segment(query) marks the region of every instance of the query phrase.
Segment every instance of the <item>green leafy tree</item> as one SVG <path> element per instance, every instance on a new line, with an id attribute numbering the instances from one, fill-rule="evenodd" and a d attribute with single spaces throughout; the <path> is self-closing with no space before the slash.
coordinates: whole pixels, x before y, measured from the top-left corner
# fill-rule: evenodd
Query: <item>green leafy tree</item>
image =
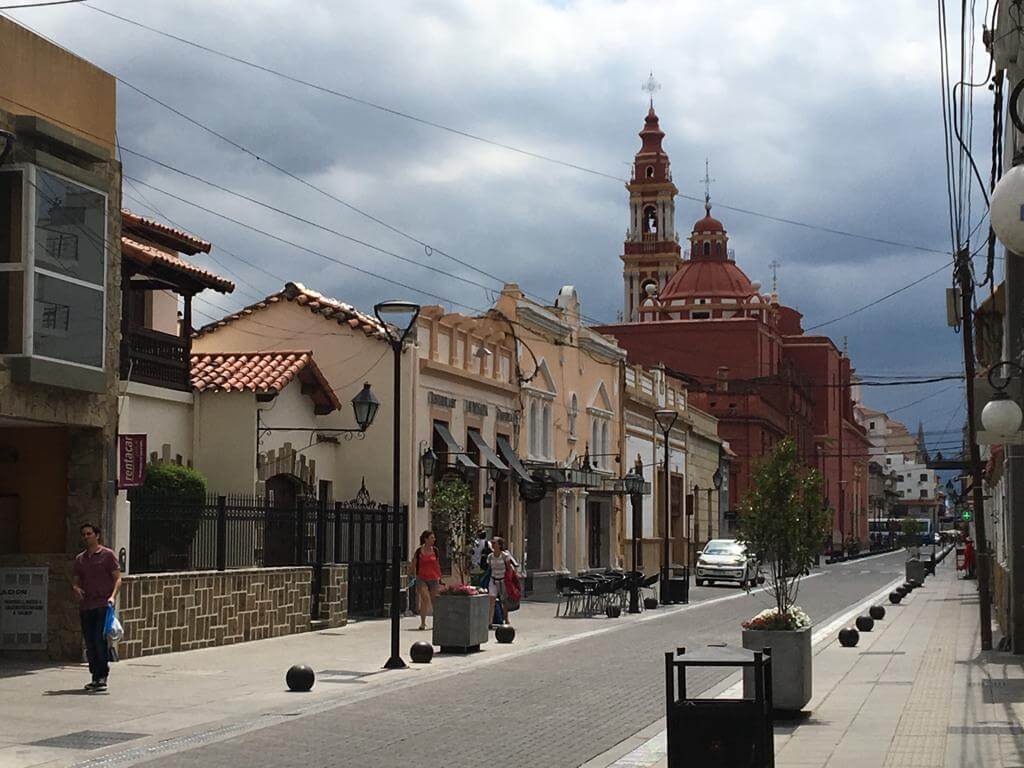
<path id="1" fill-rule="evenodd" d="M 799 459 L 796 446 L 792 439 L 787 438 L 775 446 L 771 453 L 756 467 L 749 490 L 740 507 L 738 523 L 738 539 L 759 555 L 768 569 L 767 590 L 774 599 L 780 628 L 795 628 L 789 620 L 795 601 L 801 576 L 814 562 L 831 522 L 830 512 L 822 507 L 820 474 L 806 467 Z"/>
<path id="2" fill-rule="evenodd" d="M 479 527 L 479 523 L 472 511 L 472 496 L 469 484 L 460 478 L 448 477 L 434 484 L 430 499 L 430 506 L 435 526 L 443 532 L 461 581 L 466 582 L 469 574 L 469 536 Z"/>
<path id="3" fill-rule="evenodd" d="M 908 551 L 916 547 L 920 547 L 923 527 L 920 521 L 912 517 L 907 516 L 901 521 L 900 528 L 903 540 L 903 545 Z"/>

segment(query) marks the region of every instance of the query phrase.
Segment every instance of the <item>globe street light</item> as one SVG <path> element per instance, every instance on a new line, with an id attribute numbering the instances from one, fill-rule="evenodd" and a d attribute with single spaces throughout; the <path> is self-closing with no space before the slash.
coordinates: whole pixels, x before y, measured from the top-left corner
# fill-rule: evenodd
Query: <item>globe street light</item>
<path id="1" fill-rule="evenodd" d="M 678 418 L 678 412 L 674 410 L 660 409 L 654 413 L 654 418 L 664 437 L 664 479 L 663 492 L 664 534 L 660 595 L 662 604 L 667 604 L 669 600 L 669 563 L 670 559 L 669 550 L 669 489 L 670 485 L 669 470 L 669 435 Z"/>
<path id="2" fill-rule="evenodd" d="M 1008 437 L 1018 432 L 1024 419 L 1020 406 L 1012 400 L 1006 389 L 1013 378 L 1024 375 L 1024 368 L 1017 364 L 1009 361 L 996 362 L 988 371 L 988 381 L 995 391 L 991 399 L 983 408 L 981 418 L 983 428 L 1002 437 Z M 1005 367 L 1011 371 L 1008 376 L 998 376 L 997 371 Z"/>
<path id="3" fill-rule="evenodd" d="M 421 307 L 414 303 L 402 301 L 389 301 L 375 304 L 374 311 L 383 328 L 394 355 L 393 475 L 392 542 L 391 581 L 391 654 L 383 668 L 390 669 L 406 668 L 399 651 L 400 636 L 399 587 L 400 578 L 401 536 L 400 513 L 401 509 L 400 484 L 401 453 L 400 448 L 401 424 L 401 359 L 406 340 L 416 323 Z"/>

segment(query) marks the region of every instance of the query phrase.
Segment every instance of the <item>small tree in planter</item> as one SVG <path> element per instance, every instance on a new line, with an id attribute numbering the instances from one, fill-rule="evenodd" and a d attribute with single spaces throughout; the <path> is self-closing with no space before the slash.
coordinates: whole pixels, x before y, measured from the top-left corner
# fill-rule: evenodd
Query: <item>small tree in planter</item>
<path id="1" fill-rule="evenodd" d="M 919 553 L 919 548 L 921 544 L 921 534 L 923 527 L 920 521 L 914 518 L 908 516 L 903 519 L 900 524 L 903 545 L 909 554 L 914 554 Z"/>
<path id="2" fill-rule="evenodd" d="M 435 525 L 444 532 L 449 551 L 460 582 L 467 582 L 469 574 L 469 559 L 468 536 L 478 528 L 479 523 L 471 511 L 472 505 L 470 485 L 458 477 L 447 477 L 434 484 L 430 500 L 431 511 Z"/>
<path id="3" fill-rule="evenodd" d="M 768 569 L 766 588 L 776 604 L 744 623 L 744 647 L 758 650 L 766 646 L 773 648 L 773 693 L 777 709 L 799 709 L 810 699 L 810 619 L 795 603 L 801 576 L 812 566 L 831 521 L 830 511 L 821 506 L 821 475 L 802 464 L 798 457 L 795 443 L 788 438 L 775 446 L 771 454 L 756 468 L 750 490 L 741 505 L 738 523 L 738 539 L 759 555 Z"/>

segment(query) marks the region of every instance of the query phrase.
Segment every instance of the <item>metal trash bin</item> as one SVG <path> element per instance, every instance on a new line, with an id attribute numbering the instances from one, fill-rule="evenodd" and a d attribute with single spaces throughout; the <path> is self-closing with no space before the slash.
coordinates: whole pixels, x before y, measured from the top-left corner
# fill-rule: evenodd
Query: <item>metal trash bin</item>
<path id="1" fill-rule="evenodd" d="M 770 649 L 759 652 L 724 646 L 712 647 L 687 656 L 685 647 L 665 654 L 666 717 L 669 768 L 681 768 L 692 766 L 731 768 L 774 768 L 774 747 Z M 735 667 L 752 670 L 755 682 L 754 698 L 726 699 L 691 698 L 687 695 L 686 670 L 690 667 Z"/>
<path id="2" fill-rule="evenodd" d="M 660 600 L 661 604 L 667 604 L 688 603 L 689 593 L 689 578 L 690 574 L 688 566 L 683 566 L 673 563 L 667 570 L 667 581 L 663 582 L 661 586 L 663 593 Z"/>

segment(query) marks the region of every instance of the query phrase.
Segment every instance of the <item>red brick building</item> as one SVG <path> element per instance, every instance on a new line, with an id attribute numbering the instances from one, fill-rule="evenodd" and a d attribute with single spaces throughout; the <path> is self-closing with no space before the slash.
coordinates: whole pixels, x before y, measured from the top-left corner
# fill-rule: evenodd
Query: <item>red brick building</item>
<path id="1" fill-rule="evenodd" d="M 674 187 L 658 119 L 652 107 L 646 118 L 629 190 L 631 219 L 622 257 L 625 291 L 624 316 L 629 322 L 600 328 L 628 351 L 630 361 L 648 366 L 663 365 L 690 383 L 691 402 L 720 419 L 719 432 L 738 456 L 732 463 L 730 483 L 738 502 L 748 490 L 753 463 L 786 436 L 792 436 L 807 464 L 820 470 L 825 478 L 824 496 L 835 511 L 833 542 L 852 537 L 867 542 L 867 461 L 870 446 L 863 430 L 854 420 L 850 387 L 853 370 L 849 359 L 828 337 L 803 334 L 800 312 L 780 304 L 774 290 L 766 296 L 735 262 L 723 224 L 711 215 L 710 199 L 706 197 L 705 216 L 693 225 L 684 259 L 674 229 Z"/>

